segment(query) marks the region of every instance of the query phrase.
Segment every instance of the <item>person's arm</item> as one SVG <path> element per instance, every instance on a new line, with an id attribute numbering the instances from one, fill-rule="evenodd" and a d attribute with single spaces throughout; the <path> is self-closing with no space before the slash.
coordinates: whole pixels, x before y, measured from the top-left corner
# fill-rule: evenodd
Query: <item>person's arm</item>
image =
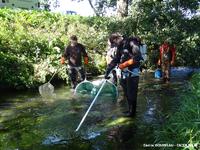
<path id="1" fill-rule="evenodd" d="M 145 44 L 143 44 L 143 54 L 144 52 L 143 56 L 145 56 L 143 58 L 145 62 L 147 59 L 147 45 Z"/>
<path id="2" fill-rule="evenodd" d="M 65 64 L 65 59 L 66 61 L 69 57 L 69 48 L 67 47 L 65 47 L 64 53 L 61 58 L 60 61 L 61 64 Z"/>
<path id="3" fill-rule="evenodd" d="M 66 60 L 68 60 L 70 56 L 70 47 L 68 45 L 65 49 L 64 54 L 65 55 L 63 55 Z"/>
<path id="4" fill-rule="evenodd" d="M 105 78 L 108 78 L 108 76 L 113 68 L 116 66 L 118 65 L 116 64 L 119 64 L 121 56 L 120 49 L 121 48 L 117 48 L 117 50 L 116 54 L 112 60 L 107 66 L 105 76 Z"/>
<path id="5" fill-rule="evenodd" d="M 111 58 L 109 54 L 109 50 L 108 49 L 106 56 L 106 61 L 107 65 L 111 62 Z"/>
<path id="6" fill-rule="evenodd" d="M 156 64 L 161 65 L 162 61 L 161 63 L 162 58 L 161 60 L 162 55 L 163 47 L 162 44 L 159 49 L 159 56 L 158 63 Z"/>
<path id="7" fill-rule="evenodd" d="M 84 46 L 81 44 L 80 43 L 82 54 L 83 54 L 84 64 L 87 65 L 89 61 L 88 54 L 87 54 L 85 46 Z"/>
<path id="8" fill-rule="evenodd" d="M 175 56 L 176 48 L 174 44 L 172 48 L 171 47 L 172 56 L 171 65 L 173 65 L 175 61 Z"/>
<path id="9" fill-rule="evenodd" d="M 125 68 L 129 67 L 129 66 L 137 63 L 137 61 L 136 61 L 132 58 L 119 65 L 119 68 L 123 70 Z"/>
<path id="10" fill-rule="evenodd" d="M 133 47 L 134 49 L 134 55 L 132 56 L 133 57 L 128 60 L 124 62 L 119 65 L 119 68 L 123 70 L 124 69 L 132 65 L 134 65 L 140 63 L 141 60 L 143 60 L 141 53 L 138 46 Z"/>

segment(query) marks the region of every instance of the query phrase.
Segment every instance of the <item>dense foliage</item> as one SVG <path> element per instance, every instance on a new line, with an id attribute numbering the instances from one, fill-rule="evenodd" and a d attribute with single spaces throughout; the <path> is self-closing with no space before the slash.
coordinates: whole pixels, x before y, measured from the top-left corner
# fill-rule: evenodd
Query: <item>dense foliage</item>
<path id="1" fill-rule="evenodd" d="M 59 60 L 64 50 L 65 45 L 68 44 L 68 37 L 73 34 L 79 35 L 79 41 L 85 45 L 86 45 L 90 58 L 90 62 L 88 71 L 95 75 L 103 71 L 102 67 L 105 67 L 105 59 L 101 57 L 103 48 L 105 48 L 105 43 L 107 36 L 105 30 L 101 29 L 96 25 L 92 25 L 96 18 L 85 18 L 77 16 L 63 16 L 59 14 L 55 14 L 47 12 L 27 11 L 21 11 L 5 9 L 0 9 L 0 20 L 1 24 L 0 33 L 0 45 L 1 57 L 7 57 L 0 60 L 2 65 L 8 69 L 1 68 L 1 82 L 6 84 L 11 87 L 17 87 L 19 81 L 20 83 L 19 78 L 23 77 L 23 83 L 21 87 L 31 87 L 35 85 L 35 83 L 44 82 L 59 68 L 62 68 L 58 75 L 58 78 L 67 79 L 66 67 L 60 65 Z M 19 68 L 26 70 L 26 66 L 32 66 L 34 69 L 34 74 L 30 72 L 31 76 L 31 82 L 26 78 L 26 74 L 23 74 L 23 71 L 16 72 L 11 63 L 4 63 L 7 62 L 12 62 L 14 56 L 17 65 L 18 62 L 22 62 L 27 65 L 22 66 L 19 64 Z M 101 21 L 106 21 L 98 19 L 98 24 L 101 24 Z M 95 54 L 97 50 L 101 54 Z M 14 76 L 12 80 L 10 80 L 10 76 Z M 10 74 L 13 70 L 14 74 Z"/>
<path id="2" fill-rule="evenodd" d="M 172 43 L 176 45 L 177 49 L 176 65 L 183 66 L 200 66 L 200 56 L 199 51 L 200 53 L 200 28 L 197 26 L 200 22 L 200 16 L 195 14 L 199 8 L 199 0 L 184 0 L 180 1 L 174 0 L 167 1 L 157 0 L 138 0 L 133 2 L 131 12 L 132 10 L 132 20 L 135 20 L 135 28 L 134 33 L 144 38 L 149 46 L 156 47 L 157 50 L 158 45 L 162 43 L 166 39 L 171 39 Z M 149 62 L 151 66 L 153 62 Z"/>
<path id="3" fill-rule="evenodd" d="M 200 66 L 200 57 L 199 53 L 200 33 L 198 26 L 200 22 L 199 16 L 187 18 L 182 15 L 171 12 L 166 12 L 165 7 L 157 6 L 152 2 L 140 3 L 144 5 L 134 5 L 139 7 L 133 7 L 132 15 L 123 19 L 119 19 L 112 17 L 87 17 L 64 15 L 42 11 L 30 11 L 20 10 L 0 9 L 0 20 L 1 24 L 0 31 L 0 45 L 1 57 L 6 57 L 8 62 L 14 58 L 22 67 L 21 62 L 24 64 L 22 70 L 29 70 L 31 65 L 35 72 L 30 71 L 30 78 L 20 78 L 24 81 L 18 81 L 21 76 L 28 76 L 22 72 L 24 71 L 15 72 L 13 79 L 11 81 L 9 76 L 7 76 L 12 68 L 12 64 L 8 63 L 5 63 L 5 59 L 0 59 L 0 63 L 5 65 L 3 66 L 7 68 L 7 70 L 1 68 L 1 82 L 6 81 L 4 83 L 12 87 L 16 87 L 20 84 L 20 87 L 31 87 L 39 83 L 45 82 L 58 68 L 62 68 L 57 77 L 61 79 L 67 79 L 66 67 L 59 65 L 59 59 L 63 52 L 64 48 L 68 43 L 68 37 L 73 34 L 78 35 L 80 43 L 86 45 L 90 60 L 88 71 L 96 75 L 104 72 L 105 68 L 105 56 L 108 35 L 114 32 L 119 32 L 127 36 L 136 35 L 142 37 L 148 46 L 148 53 L 149 57 L 148 66 L 150 67 L 154 66 L 157 60 L 158 48 L 165 38 L 170 37 L 177 46 L 177 58 L 176 65 L 187 66 Z M 155 6 L 155 14 L 150 12 Z M 136 15 L 135 10 L 140 13 Z M 155 21 L 157 19 L 160 25 Z M 165 10 L 159 9 L 160 7 Z"/>
<path id="4" fill-rule="evenodd" d="M 0 81 L 0 88 L 7 88 L 11 87 L 18 88 L 23 87 L 25 84 L 28 88 L 29 87 L 34 83 L 32 83 L 33 81 L 32 79 L 34 74 L 34 70 L 32 65 L 30 65 L 14 56 L 10 56 L 2 53 L 1 51 L 0 53 L 0 68 L 1 72 Z"/>

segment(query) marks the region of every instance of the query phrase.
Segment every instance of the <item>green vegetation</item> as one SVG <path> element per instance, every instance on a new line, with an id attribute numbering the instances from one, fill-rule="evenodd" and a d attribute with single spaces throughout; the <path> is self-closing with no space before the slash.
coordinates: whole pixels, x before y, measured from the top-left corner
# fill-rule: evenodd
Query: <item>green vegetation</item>
<path id="1" fill-rule="evenodd" d="M 199 144 L 200 138 L 200 87 L 200 74 L 194 74 L 191 79 L 191 86 L 181 97 L 181 104 L 177 112 L 174 113 L 172 117 L 168 119 L 162 127 L 161 130 L 157 130 L 156 134 L 155 132 L 156 138 L 156 143 L 162 143 L 164 144 L 168 143 L 173 144 Z M 191 147 L 187 149 L 196 149 Z"/>
<path id="2" fill-rule="evenodd" d="M 59 64 L 59 60 L 64 50 L 64 46 L 68 44 L 68 37 L 73 34 L 78 35 L 80 42 L 86 45 L 90 59 L 90 63 L 87 70 L 94 75 L 104 73 L 105 67 L 105 54 L 108 35 L 114 32 L 120 32 L 126 36 L 135 35 L 142 37 L 148 46 L 148 52 L 149 56 L 148 67 L 154 66 L 157 59 L 158 51 L 158 46 L 162 43 L 165 38 L 170 37 L 177 46 L 177 58 L 176 65 L 183 66 L 200 66 L 199 47 L 199 34 L 200 32 L 198 26 L 200 20 L 198 16 L 194 17 L 190 19 L 185 17 L 179 13 L 166 12 L 166 9 L 156 9 L 157 13 L 151 15 L 150 11 L 154 7 L 165 7 L 163 6 L 156 6 L 152 3 L 149 4 L 143 3 L 143 5 L 138 5 L 132 8 L 132 15 L 126 18 L 122 19 L 103 17 L 87 17 L 64 15 L 52 13 L 44 11 L 30 11 L 22 10 L 0 9 L 0 20 L 1 24 L 0 33 L 0 47 L 1 55 L 0 64 L 4 66 L 0 68 L 0 73 L 4 75 L 0 79 L 2 87 L 26 88 L 35 87 L 48 80 L 51 76 L 58 68 L 62 68 L 57 77 L 59 79 L 67 79 L 66 68 Z M 13 71 L 13 60 L 18 67 L 17 71 Z M 155 21 L 155 18 L 159 19 L 159 25 L 154 25 Z M 144 11 L 138 15 L 135 15 L 134 10 L 139 12 Z M 6 57 L 3 60 L 2 57 Z"/>
<path id="3" fill-rule="evenodd" d="M 33 79 L 32 81 L 34 70 L 32 65 L 28 64 L 24 61 L 19 59 L 15 56 L 13 55 L 9 56 L 1 52 L 0 53 L 0 68 L 1 72 L 0 81 L 0 88 L 7 88 L 12 87 L 19 88 L 25 85 L 28 87 L 30 87 L 32 84 Z"/>

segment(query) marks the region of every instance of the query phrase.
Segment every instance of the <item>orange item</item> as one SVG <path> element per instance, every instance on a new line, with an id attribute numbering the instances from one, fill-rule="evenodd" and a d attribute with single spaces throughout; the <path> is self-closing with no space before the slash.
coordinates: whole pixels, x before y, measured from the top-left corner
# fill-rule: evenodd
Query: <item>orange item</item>
<path id="1" fill-rule="evenodd" d="M 89 63 L 88 58 L 89 57 L 84 57 L 84 64 L 87 65 L 88 65 L 88 61 Z"/>
<path id="2" fill-rule="evenodd" d="M 175 59 L 176 47 L 175 45 L 171 46 L 169 44 L 165 43 L 161 45 L 159 49 L 160 49 L 160 55 L 159 62 L 157 63 L 161 64 L 162 62 L 161 63 L 163 51 L 167 50 L 168 48 L 172 53 L 172 61 L 174 62 Z"/>
<path id="3" fill-rule="evenodd" d="M 123 69 L 131 65 L 137 63 L 132 59 L 130 59 L 121 64 L 119 66 L 120 69 Z"/>
<path id="4" fill-rule="evenodd" d="M 61 64 L 65 64 L 65 58 L 63 57 L 61 57 L 60 62 Z"/>

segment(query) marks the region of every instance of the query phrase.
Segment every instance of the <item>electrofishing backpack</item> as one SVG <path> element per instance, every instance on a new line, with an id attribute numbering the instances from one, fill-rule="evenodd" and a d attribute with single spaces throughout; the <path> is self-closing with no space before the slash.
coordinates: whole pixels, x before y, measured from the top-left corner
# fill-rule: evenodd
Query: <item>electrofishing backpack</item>
<path id="1" fill-rule="evenodd" d="M 134 57 L 138 59 L 138 60 L 141 59 L 142 59 L 141 53 L 139 49 L 139 44 L 136 38 L 134 37 L 130 37 L 132 38 L 128 38 L 124 40 L 120 48 L 121 48 L 121 54 L 122 56 L 120 62 L 122 63 Z"/>

